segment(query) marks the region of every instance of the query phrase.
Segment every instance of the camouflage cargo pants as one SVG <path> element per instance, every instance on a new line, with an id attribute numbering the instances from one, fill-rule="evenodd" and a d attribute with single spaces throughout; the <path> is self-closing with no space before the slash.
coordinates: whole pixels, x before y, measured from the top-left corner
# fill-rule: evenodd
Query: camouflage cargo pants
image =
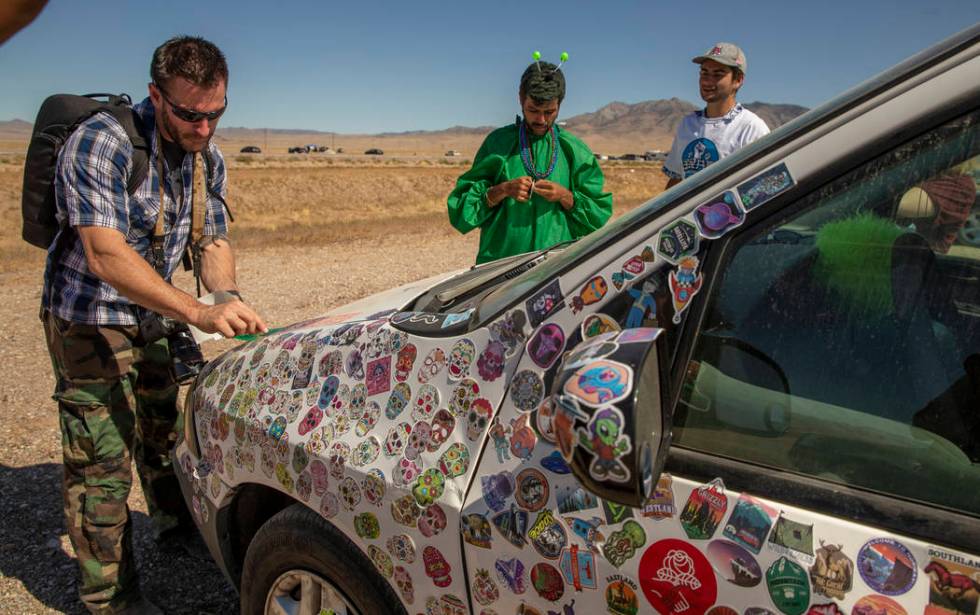
<path id="1" fill-rule="evenodd" d="M 64 465 L 63 491 L 67 530 L 81 567 L 80 598 L 92 612 L 112 612 L 140 596 L 132 552 L 131 522 L 127 501 L 132 482 L 132 463 L 134 459 L 157 535 L 179 526 L 192 527 L 169 456 L 183 421 L 176 404 L 177 387 L 171 374 L 169 350 L 165 339 L 142 347 L 133 344 L 138 331 L 136 326 L 95 326 L 68 322 L 45 312 L 42 317 L 56 381 L 54 397 L 58 402 Z"/>

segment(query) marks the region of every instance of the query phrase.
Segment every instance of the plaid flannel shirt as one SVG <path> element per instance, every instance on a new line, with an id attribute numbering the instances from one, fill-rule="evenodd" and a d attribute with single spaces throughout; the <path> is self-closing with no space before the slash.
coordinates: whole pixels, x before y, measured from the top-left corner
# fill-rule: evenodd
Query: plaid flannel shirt
<path id="1" fill-rule="evenodd" d="M 145 259 L 149 256 L 151 240 L 160 207 L 159 180 L 156 165 L 158 137 L 152 104 L 148 98 L 133 106 L 143 123 L 151 147 L 147 177 L 131 197 L 127 192 L 127 181 L 131 172 L 133 147 L 123 128 L 110 114 L 100 113 L 82 123 L 66 142 L 59 155 L 55 184 L 58 221 L 61 227 L 48 252 L 42 306 L 60 318 L 71 322 L 102 325 L 135 325 L 146 312 L 93 274 L 89 268 L 76 227 L 93 226 L 116 229 L 124 235 L 129 246 Z M 193 156 L 185 155 L 180 169 L 171 169 L 163 162 L 166 178 L 164 215 L 165 279 L 169 282 L 190 240 Z M 228 236 L 225 212 L 221 201 L 208 194 L 203 235 L 208 236 Z M 208 185 L 223 198 L 227 192 L 224 159 L 213 142 L 209 146 L 213 167 L 207 175 Z"/>

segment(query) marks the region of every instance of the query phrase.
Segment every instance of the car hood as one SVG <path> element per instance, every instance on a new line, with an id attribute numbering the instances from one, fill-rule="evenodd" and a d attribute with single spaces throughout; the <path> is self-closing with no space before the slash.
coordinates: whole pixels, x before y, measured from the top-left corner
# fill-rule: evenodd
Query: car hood
<path id="1" fill-rule="evenodd" d="M 377 312 L 398 310 L 430 288 L 461 273 L 466 269 L 436 275 L 377 293 L 360 299 L 345 305 L 334 308 L 324 315 L 334 322 L 362 320 Z"/>

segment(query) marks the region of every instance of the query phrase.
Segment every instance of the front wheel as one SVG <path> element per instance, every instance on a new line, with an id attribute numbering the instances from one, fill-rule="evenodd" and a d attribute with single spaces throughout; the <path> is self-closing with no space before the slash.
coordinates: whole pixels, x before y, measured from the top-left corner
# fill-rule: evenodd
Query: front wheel
<path id="1" fill-rule="evenodd" d="M 246 615 L 317 615 L 323 611 L 344 615 L 406 612 L 391 588 L 370 562 L 348 538 L 312 510 L 300 504 L 294 504 L 270 518 L 259 530 L 249 546 L 245 560 L 241 588 L 241 614 Z"/>

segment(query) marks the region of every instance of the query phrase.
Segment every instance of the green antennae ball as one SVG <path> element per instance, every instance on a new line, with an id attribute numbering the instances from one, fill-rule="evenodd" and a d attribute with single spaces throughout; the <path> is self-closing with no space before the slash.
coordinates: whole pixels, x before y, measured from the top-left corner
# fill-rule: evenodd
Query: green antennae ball
<path id="1" fill-rule="evenodd" d="M 568 60 L 569 56 L 567 52 L 562 52 L 560 56 L 561 63 L 562 62 L 564 62 Z"/>
<path id="2" fill-rule="evenodd" d="M 535 61 L 539 61 L 541 57 L 541 53 L 538 51 L 534 51 L 532 55 L 532 56 Z"/>

